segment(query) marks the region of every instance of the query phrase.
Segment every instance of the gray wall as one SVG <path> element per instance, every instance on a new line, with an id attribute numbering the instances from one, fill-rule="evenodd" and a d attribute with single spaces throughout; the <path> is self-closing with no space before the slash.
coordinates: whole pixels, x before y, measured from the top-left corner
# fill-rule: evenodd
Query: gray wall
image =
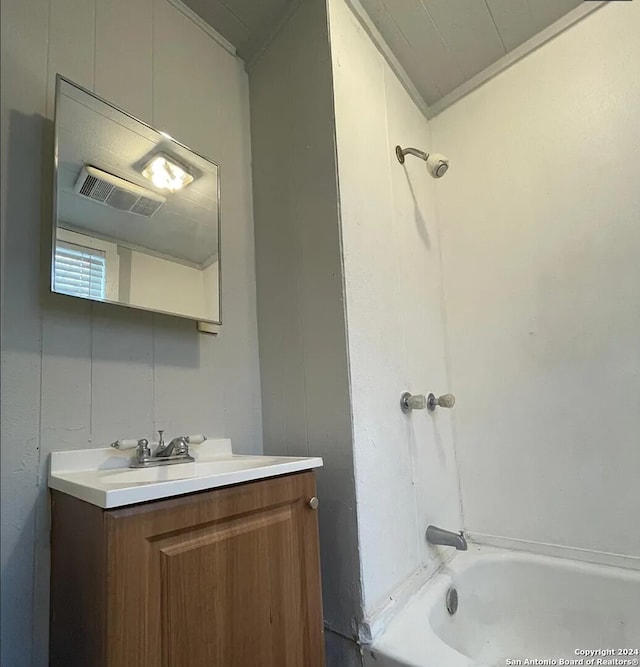
<path id="1" fill-rule="evenodd" d="M 238 452 L 260 452 L 262 448 L 255 291 L 247 77 L 240 62 L 165 0 L 7 0 L 2 3 L 2 615 L 1 663 L 7 667 L 47 665 L 48 591 L 48 498 L 46 490 L 47 461 L 50 450 L 104 446 L 117 437 L 150 436 L 158 426 L 171 433 L 194 430 L 231 438 Z M 50 169 L 43 169 L 43 142 L 49 159 L 55 72 L 63 74 L 220 162 L 222 177 L 223 330 L 219 338 L 197 334 L 192 322 L 46 295 L 40 255 L 41 196 L 48 196 Z"/>
<path id="2" fill-rule="evenodd" d="M 307 0 L 302 4 L 250 72 L 255 234 L 264 439 L 266 452 L 323 456 L 324 468 L 318 473 L 325 624 L 341 636 L 353 637 L 361 617 L 361 598 L 358 554 L 349 387 L 333 123 L 331 60 L 328 39 L 325 1 Z M 348 664 L 335 658 L 341 648 L 354 649 L 354 643 L 337 641 L 331 648 L 334 664 Z"/>

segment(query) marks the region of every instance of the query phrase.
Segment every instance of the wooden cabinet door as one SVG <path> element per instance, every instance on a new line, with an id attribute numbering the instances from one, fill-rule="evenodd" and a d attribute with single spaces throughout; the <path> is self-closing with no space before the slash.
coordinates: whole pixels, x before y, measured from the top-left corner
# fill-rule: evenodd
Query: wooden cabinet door
<path id="1" fill-rule="evenodd" d="M 309 507 L 309 499 L 315 495 L 314 473 L 302 473 L 107 513 L 109 590 L 107 651 L 109 667 L 323 667 L 324 655 L 316 512 Z"/>

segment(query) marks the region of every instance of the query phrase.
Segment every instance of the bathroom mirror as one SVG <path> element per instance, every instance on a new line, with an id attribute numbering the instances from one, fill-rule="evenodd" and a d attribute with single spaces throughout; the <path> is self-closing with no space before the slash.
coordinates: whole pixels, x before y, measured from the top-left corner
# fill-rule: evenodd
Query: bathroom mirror
<path id="1" fill-rule="evenodd" d="M 220 169 L 216 164 L 127 113 L 58 75 L 56 83 L 53 245 L 52 254 L 51 290 L 57 293 L 220 324 Z"/>

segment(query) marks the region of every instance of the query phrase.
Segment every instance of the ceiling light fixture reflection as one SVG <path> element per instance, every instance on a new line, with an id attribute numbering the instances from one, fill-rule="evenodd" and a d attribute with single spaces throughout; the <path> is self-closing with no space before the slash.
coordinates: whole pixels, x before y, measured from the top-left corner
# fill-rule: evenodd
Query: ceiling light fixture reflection
<path id="1" fill-rule="evenodd" d="M 166 155 L 162 153 L 157 155 L 146 165 L 142 171 L 142 175 L 149 179 L 155 187 L 172 192 L 177 192 L 190 184 L 194 179 L 193 175 L 188 172 L 185 168 L 170 158 Z"/>

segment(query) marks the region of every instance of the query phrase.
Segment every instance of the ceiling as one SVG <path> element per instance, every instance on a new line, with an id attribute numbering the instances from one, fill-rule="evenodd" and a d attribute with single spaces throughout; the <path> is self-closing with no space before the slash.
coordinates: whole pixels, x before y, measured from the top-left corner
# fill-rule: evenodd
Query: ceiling
<path id="1" fill-rule="evenodd" d="M 58 145 L 58 188 L 57 193 L 58 225 L 76 231 L 150 254 L 171 259 L 192 266 L 205 267 L 218 256 L 218 167 L 153 129 L 63 80 L 57 101 L 56 122 Z M 77 194 L 73 189 L 84 165 L 89 165 L 164 196 L 167 202 L 150 217 L 145 217 L 110 207 Z M 154 188 L 153 184 L 140 173 L 142 167 L 156 152 L 165 152 L 187 165 L 197 178 L 183 190 L 172 194 Z"/>
<path id="2" fill-rule="evenodd" d="M 577 7 L 583 5 L 583 0 L 359 0 L 369 17 L 429 108 L 486 69 Z"/>
<path id="3" fill-rule="evenodd" d="M 603 3 L 598 1 L 570 0 L 346 0 L 387 57 L 391 56 L 391 64 L 428 115 L 437 112 L 469 89 L 470 82 L 477 85 L 503 67 L 519 56 L 538 46 L 543 40 L 531 40 L 542 33 L 548 38 Z M 232 44 L 248 65 L 256 58 L 280 26 L 301 0 L 183 0 L 186 5 Z"/>
<path id="4" fill-rule="evenodd" d="M 184 4 L 192 10 L 219 33 L 235 47 L 238 55 L 248 64 L 257 56 L 300 1 L 301 0 L 184 0 Z"/>

